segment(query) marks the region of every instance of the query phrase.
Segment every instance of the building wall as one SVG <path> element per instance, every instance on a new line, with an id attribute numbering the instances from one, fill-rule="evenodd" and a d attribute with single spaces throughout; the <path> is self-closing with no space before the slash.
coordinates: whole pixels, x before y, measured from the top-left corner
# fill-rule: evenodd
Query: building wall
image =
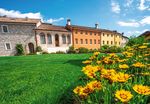
<path id="1" fill-rule="evenodd" d="M 69 48 L 70 45 L 71 47 L 72 43 L 72 37 L 71 32 L 67 32 L 53 31 L 48 31 L 40 30 L 36 30 L 37 45 L 37 46 L 41 46 L 42 50 L 50 53 L 53 52 L 61 51 L 66 52 Z M 46 43 L 47 44 L 41 44 L 40 36 L 42 32 L 42 35 L 44 32 Z M 59 46 L 56 46 L 55 41 L 55 35 L 58 34 L 59 38 Z M 52 41 L 52 42 L 50 45 L 48 42 L 48 37 L 47 36 L 48 34 L 51 35 Z M 63 44 L 62 37 L 62 35 L 66 36 L 66 44 Z M 69 45 L 67 37 L 69 34 L 71 43 Z"/>
<path id="2" fill-rule="evenodd" d="M 114 46 L 115 45 L 115 41 L 114 37 L 115 39 L 115 34 L 111 32 L 102 32 L 101 35 L 101 45 L 105 45 Z"/>
<path id="3" fill-rule="evenodd" d="M 124 47 L 128 42 L 128 38 L 122 37 L 121 46 L 122 47 Z"/>
<path id="4" fill-rule="evenodd" d="M 122 35 L 118 33 L 114 32 L 108 32 L 110 31 L 106 32 L 108 31 L 103 31 L 101 34 L 101 45 L 107 45 L 112 46 L 116 46 L 120 47 L 121 45 L 122 39 Z"/>
<path id="5" fill-rule="evenodd" d="M 74 29 L 76 30 L 72 30 L 73 40 L 73 45 L 75 49 L 82 47 L 84 47 L 90 49 L 99 49 L 100 47 L 100 40 L 101 42 L 100 37 L 100 32 L 97 32 L 85 30 L 80 30 Z M 92 40 L 92 44 L 90 44 L 90 40 Z M 86 43 L 86 38 L 87 40 L 88 43 Z M 76 42 L 77 40 L 78 42 L 79 43 Z M 81 42 L 82 40 L 83 42 L 84 43 Z M 96 45 L 95 42 L 94 41 L 96 41 Z"/>
<path id="6" fill-rule="evenodd" d="M 121 47 L 122 35 L 118 33 L 116 33 L 115 36 L 115 46 Z"/>
<path id="7" fill-rule="evenodd" d="M 35 25 L 31 24 L 27 24 L 11 23 L 0 23 L 0 56 L 2 56 L 15 55 L 16 53 L 16 48 L 15 50 L 16 44 L 22 44 L 24 48 L 26 53 L 29 53 L 28 43 L 30 43 L 30 42 L 34 44 L 35 47 L 35 37 L 33 29 L 35 28 Z M 4 33 L 2 32 L 2 28 L 1 26 L 3 25 L 7 25 L 8 27 L 8 33 Z M 10 43 L 11 47 L 11 49 L 10 50 L 6 50 L 5 43 Z"/>

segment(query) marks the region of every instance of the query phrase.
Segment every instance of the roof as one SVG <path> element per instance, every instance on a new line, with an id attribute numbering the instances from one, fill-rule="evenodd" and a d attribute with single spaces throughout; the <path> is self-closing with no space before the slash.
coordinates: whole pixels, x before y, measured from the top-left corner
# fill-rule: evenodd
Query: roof
<path id="1" fill-rule="evenodd" d="M 145 31 L 147 32 L 142 33 L 140 36 L 150 36 L 150 31 Z"/>
<path id="2" fill-rule="evenodd" d="M 100 32 L 107 32 L 114 33 L 114 32 L 119 34 L 121 35 L 123 34 L 119 33 L 116 31 L 104 29 L 99 29 L 98 27 L 98 29 L 94 27 L 88 27 L 84 26 L 72 25 L 67 25 L 66 27 L 70 29 L 75 29 L 86 30 Z"/>
<path id="3" fill-rule="evenodd" d="M 45 30 L 52 31 L 56 31 L 69 32 L 64 26 L 58 26 L 46 23 L 42 23 L 40 26 L 35 29 L 36 30 Z"/>
<path id="4" fill-rule="evenodd" d="M 40 19 L 36 19 L 26 18 L 16 18 L 6 17 L 2 16 L 4 17 L 0 17 L 0 22 L 14 23 L 28 23 L 35 24 L 41 21 Z"/>

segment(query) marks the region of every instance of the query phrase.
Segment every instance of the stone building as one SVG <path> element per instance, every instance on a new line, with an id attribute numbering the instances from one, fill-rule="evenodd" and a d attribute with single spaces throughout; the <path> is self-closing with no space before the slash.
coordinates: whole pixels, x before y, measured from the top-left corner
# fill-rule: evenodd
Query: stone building
<path id="1" fill-rule="evenodd" d="M 146 41 L 147 39 L 150 43 L 150 31 L 146 31 L 140 35 L 140 37 L 143 36 Z"/>
<path id="2" fill-rule="evenodd" d="M 35 46 L 35 33 L 33 29 L 34 29 L 40 25 L 40 20 L 38 19 L 21 18 L 14 18 L 4 17 L 0 17 L 0 55 L 2 56 L 15 55 L 16 53 L 16 44 L 22 44 L 26 53 L 34 52 L 36 44 Z"/>

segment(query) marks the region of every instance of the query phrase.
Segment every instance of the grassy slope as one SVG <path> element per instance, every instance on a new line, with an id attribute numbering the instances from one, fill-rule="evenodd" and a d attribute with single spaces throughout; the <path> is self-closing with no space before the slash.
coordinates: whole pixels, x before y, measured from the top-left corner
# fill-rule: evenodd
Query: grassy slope
<path id="1" fill-rule="evenodd" d="M 46 103 L 50 104 L 65 103 L 70 103 L 66 101 L 70 101 L 71 96 L 69 92 L 71 88 L 75 85 L 78 80 L 80 75 L 81 75 L 80 71 L 82 66 L 81 62 L 89 57 L 91 55 L 83 54 L 74 54 L 70 55 L 66 54 L 51 54 L 49 55 L 30 56 L 12 57 L 0 57 L 0 103 L 3 104 L 18 103 L 25 104 L 29 103 L 36 104 L 44 104 Z"/>

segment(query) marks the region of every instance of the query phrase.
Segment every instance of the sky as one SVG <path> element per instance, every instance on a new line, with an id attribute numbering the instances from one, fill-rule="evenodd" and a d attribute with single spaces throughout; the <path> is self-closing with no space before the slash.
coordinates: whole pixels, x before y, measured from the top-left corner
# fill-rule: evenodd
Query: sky
<path id="1" fill-rule="evenodd" d="M 150 0 L 0 0 L 0 16 L 2 16 L 6 15 L 9 17 L 26 18 L 24 17 L 33 18 L 40 18 L 43 22 L 55 24 L 53 25 L 60 25 L 64 26 L 66 25 L 66 21 L 68 18 L 71 19 L 71 24 L 85 26 L 94 27 L 96 22 L 97 23 L 99 24 L 99 28 L 105 29 L 116 30 L 121 33 L 124 32 L 124 35 L 129 37 L 132 36 L 137 36 L 146 31 L 150 30 Z"/>

